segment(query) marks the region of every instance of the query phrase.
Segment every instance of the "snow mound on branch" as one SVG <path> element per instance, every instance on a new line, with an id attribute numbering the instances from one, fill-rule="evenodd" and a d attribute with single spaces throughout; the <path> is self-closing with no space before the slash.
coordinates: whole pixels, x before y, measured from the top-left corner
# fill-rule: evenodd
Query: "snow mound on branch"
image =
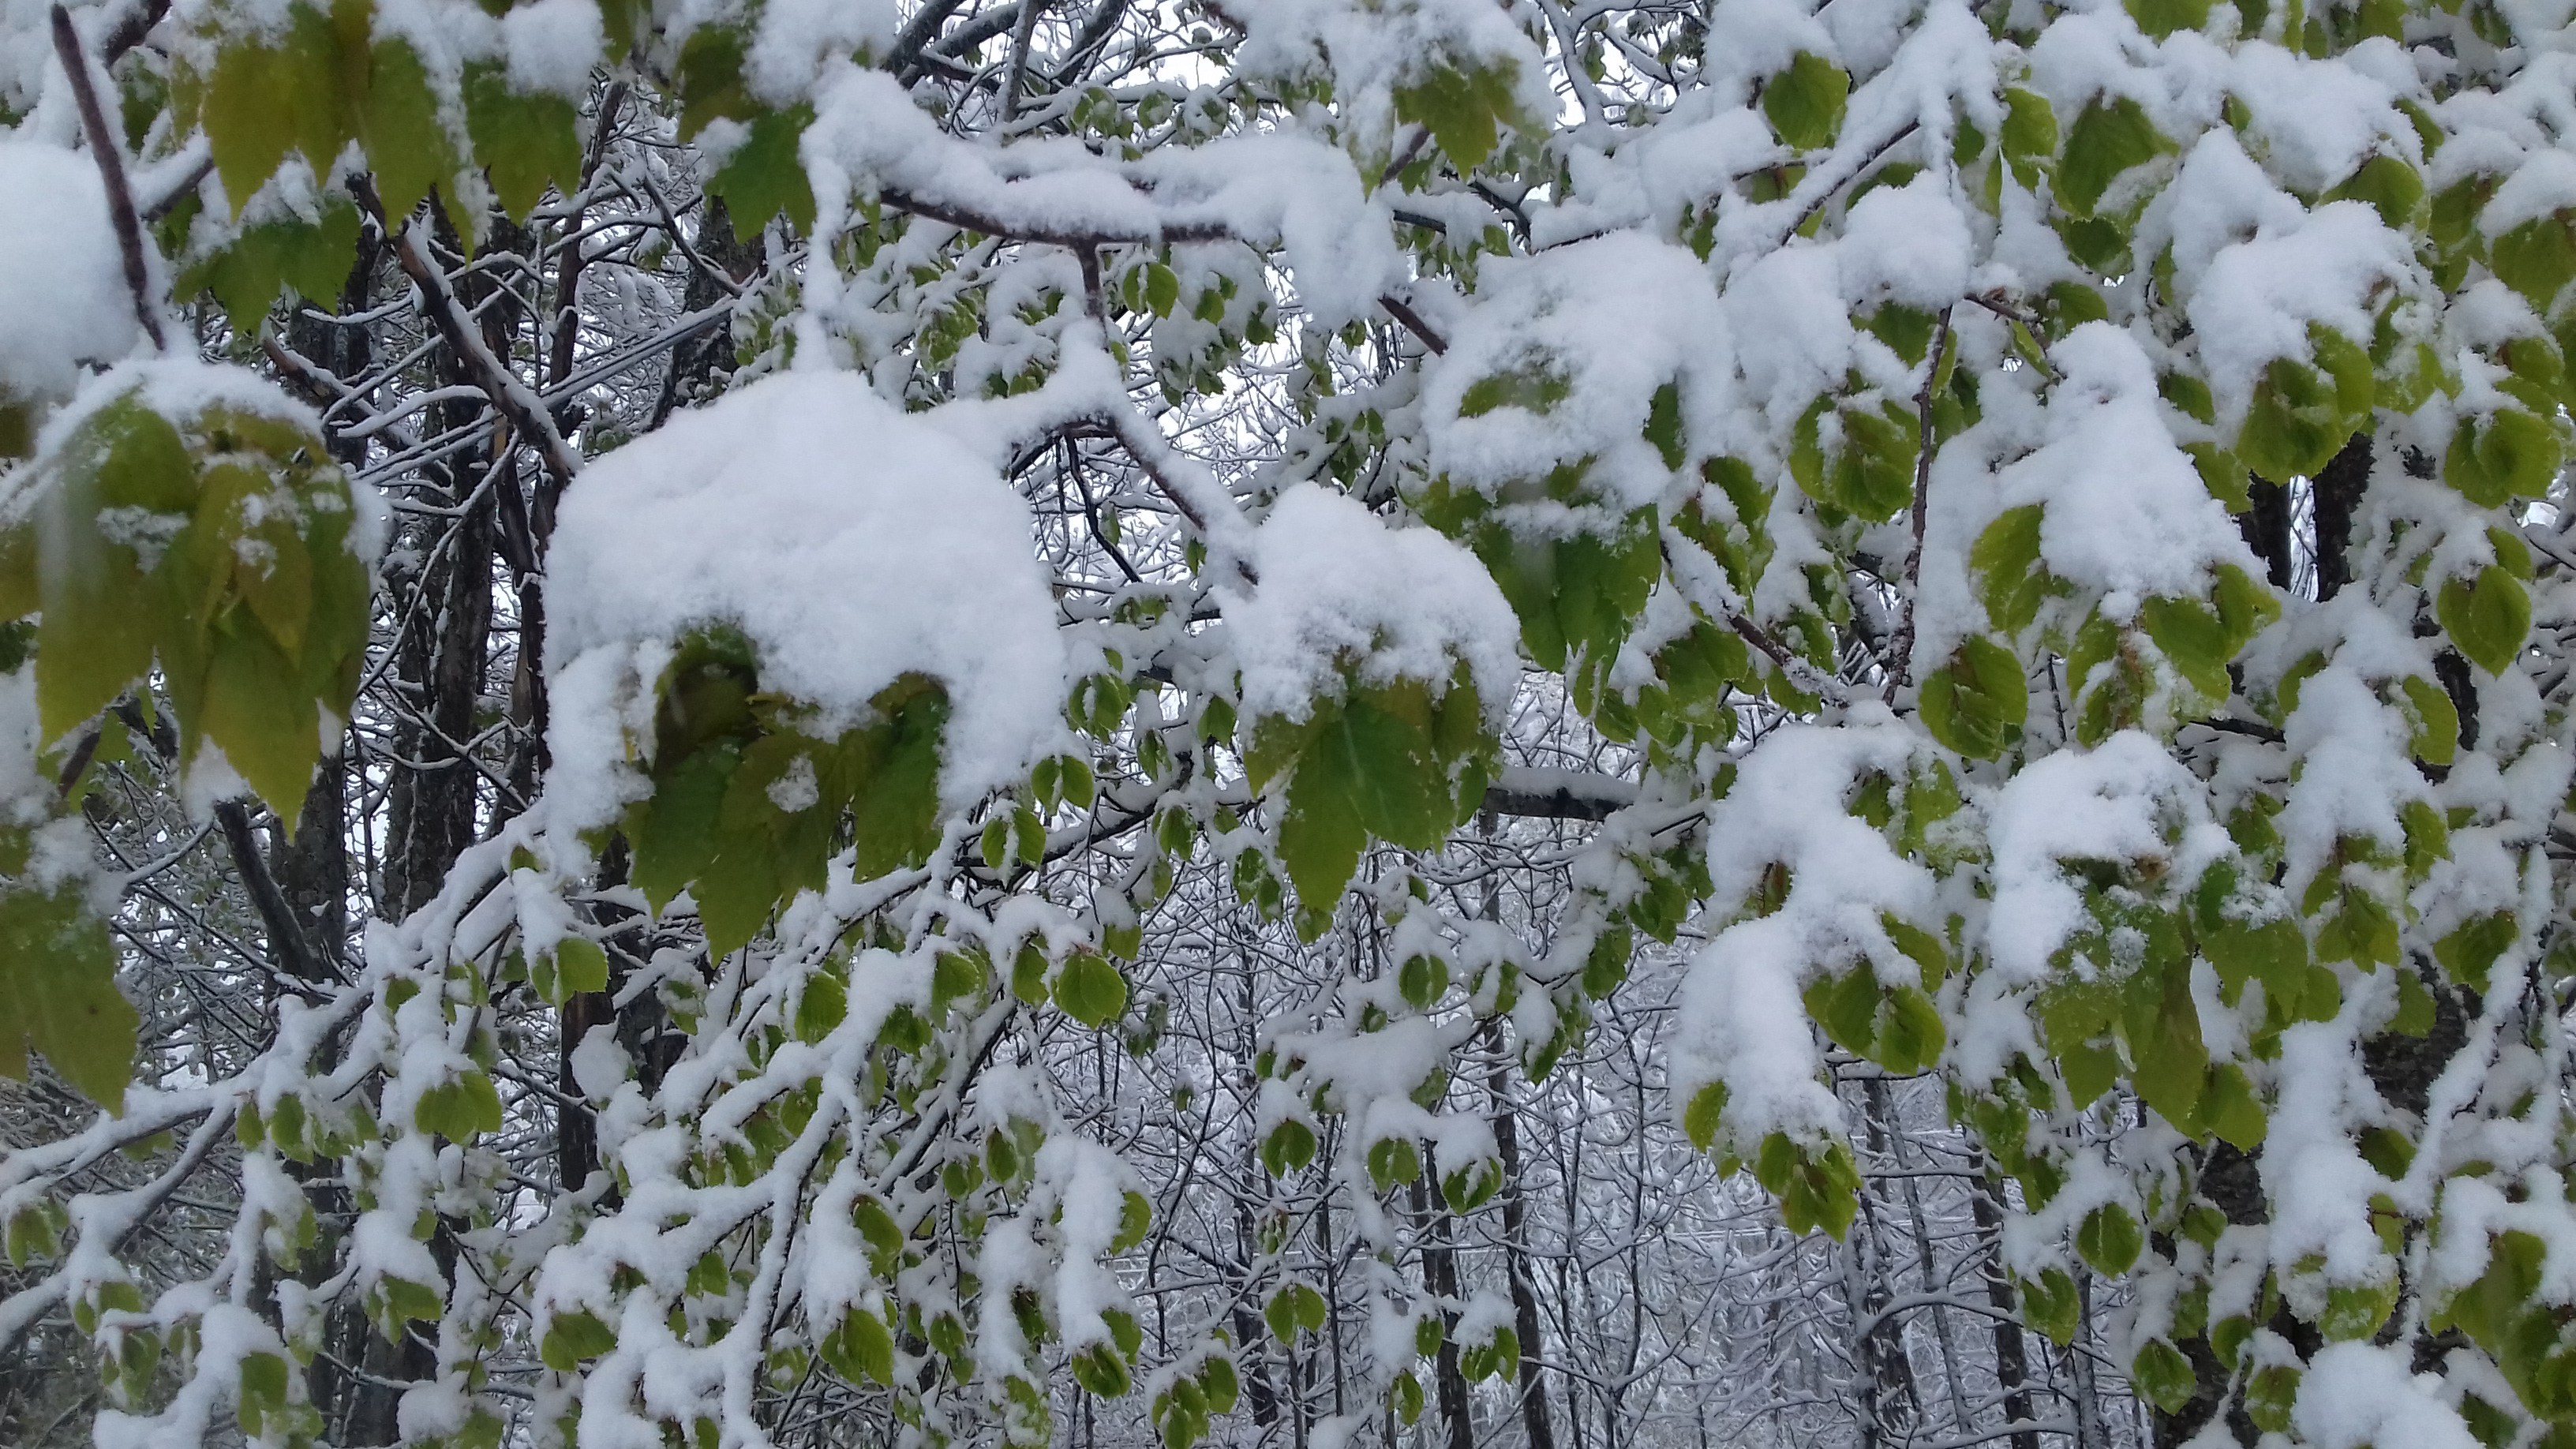
<path id="1" fill-rule="evenodd" d="M 961 223 L 998 228 L 1006 235 L 1042 241 L 1148 241 L 1175 233 L 1218 231 L 1255 247 L 1281 246 L 1301 302 L 1320 325 L 1330 328 L 1369 314 L 1380 291 L 1403 284 L 1407 269 L 1391 238 L 1388 203 L 1370 196 L 1357 169 L 1337 147 L 1289 133 L 1236 135 L 1189 147 L 1161 149 L 1124 165 L 1066 138 L 1026 137 L 1004 150 L 951 137 L 890 75 L 843 65 L 816 85 L 818 117 L 801 144 L 819 195 L 850 187 L 899 191 L 907 207 L 943 210 Z"/>
<path id="2" fill-rule="evenodd" d="M 80 362 L 114 360 L 131 349 L 137 329 L 99 176 L 88 156 L 35 142 L 0 139 L 0 194 L 11 199 L 0 219 L 0 355 L 0 392 L 23 398 L 68 395 L 76 386 Z"/>
<path id="3" fill-rule="evenodd" d="M 1723 1083 L 1730 1140 L 1747 1148 L 1775 1130 L 1801 1142 L 1828 1139 L 1842 1127 L 1843 1106 L 1821 1080 L 1823 1062 L 1801 993 L 1813 981 L 1867 961 L 1884 984 L 1904 984 L 1919 967 L 1894 944 L 1883 921 L 1890 916 L 1920 925 L 1939 922 L 1936 880 L 1926 866 L 1897 854 L 1882 831 L 1845 809 L 1853 783 L 1874 771 L 1905 779 L 1920 748 L 1919 736 L 1875 704 L 1866 704 L 1843 727 L 1784 726 L 1744 759 L 1738 781 L 1710 811 L 1710 901 L 1741 901 L 1759 889 L 1775 867 L 1785 868 L 1790 891 L 1775 912 L 1727 925 L 1698 953 L 1680 990 L 1673 1061 L 1676 1103 L 1687 1103 L 1703 1084 Z"/>
<path id="4" fill-rule="evenodd" d="M 713 623 L 737 626 L 759 650 L 762 686 L 816 708 L 827 731 L 859 723 L 875 695 L 908 671 L 940 678 L 953 704 L 943 747 L 941 797 L 954 806 L 1018 776 L 1060 735 L 1068 668 L 1025 504 L 957 440 L 885 403 L 855 374 L 795 372 L 763 380 L 597 461 L 567 493 L 550 563 L 558 657 L 553 745 L 568 810 L 586 821 L 617 808 L 620 729 L 649 728 L 651 689 L 672 640 Z"/>
<path id="5" fill-rule="evenodd" d="M 1485 492 L 1510 496 L 1515 486 L 1560 466 L 1590 464 L 1585 478 L 1621 513 L 1658 501 L 1673 475 L 1645 433 L 1656 390 L 1668 382 L 1684 381 L 1693 392 L 1722 391 L 1733 364 L 1731 339 L 1712 283 L 1690 251 L 1626 232 L 1570 244 L 1525 261 L 1490 263 L 1492 284 L 1437 362 L 1426 368 L 1425 394 L 1433 471 Z M 1501 406 L 1470 404 L 1469 395 L 1481 382 L 1514 376 L 1555 395 L 1532 408 L 1526 395 Z"/>
<path id="6" fill-rule="evenodd" d="M 1485 568 L 1463 549 L 1428 528 L 1391 528 L 1356 501 L 1313 485 L 1299 485 L 1283 493 L 1256 534 L 1250 561 L 1261 582 L 1250 590 L 1217 589 L 1242 683 L 1241 709 L 1246 718 L 1305 718 L 1317 696 L 1340 692 L 1339 655 L 1360 656 L 1365 683 L 1410 677 L 1444 685 L 1460 658 L 1468 664 L 1479 695 L 1490 710 L 1509 702 L 1517 674 L 1518 619 Z"/>

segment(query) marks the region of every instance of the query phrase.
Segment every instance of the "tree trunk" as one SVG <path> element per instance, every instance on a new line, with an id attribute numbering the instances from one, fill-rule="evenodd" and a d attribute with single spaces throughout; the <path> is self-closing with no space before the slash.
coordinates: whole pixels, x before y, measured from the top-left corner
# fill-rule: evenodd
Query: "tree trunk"
<path id="1" fill-rule="evenodd" d="M 1443 1335 L 1435 1363 L 1437 1401 L 1447 1430 L 1448 1449 L 1474 1449 L 1468 1386 L 1461 1370 L 1455 1332 L 1460 1317 L 1453 1306 L 1460 1296 L 1448 1210 L 1437 1185 L 1438 1160 L 1425 1146 L 1423 1170 L 1411 1186 L 1411 1207 L 1424 1232 L 1423 1275 L 1427 1290 L 1442 1301 Z"/>
<path id="2" fill-rule="evenodd" d="M 2350 579 L 2348 554 L 2354 511 L 2361 501 L 2372 470 L 2373 446 L 2369 429 L 2357 432 L 2312 481 L 2314 526 L 2316 545 L 2316 596 L 2320 602 L 2333 598 Z"/>
<path id="3" fill-rule="evenodd" d="M 1860 1330 L 1853 1348 L 1860 1375 L 1859 1394 L 1861 1441 L 1865 1449 L 1909 1440 L 1922 1423 L 1920 1394 L 1904 1344 L 1902 1319 L 1887 1310 L 1891 1301 L 1877 1204 L 1864 1178 L 1856 1223 L 1846 1247 L 1847 1295 Z M 1862 1119 L 1870 1155 L 1887 1158 L 1886 1129 L 1876 1110 L 1884 1097 L 1864 1089 Z"/>
<path id="4" fill-rule="evenodd" d="M 2239 528 L 2249 547 L 2264 564 L 2271 586 L 2286 593 L 2293 589 L 2295 582 L 2294 532 L 2290 493 L 2285 486 L 2249 475 L 2248 488 L 2252 506 L 2238 518 Z"/>
<path id="5" fill-rule="evenodd" d="M 1496 1053 L 1487 1082 L 1494 1106 L 1492 1125 L 1504 1181 L 1501 1206 L 1507 1275 L 1515 1314 L 1515 1331 L 1521 1351 L 1520 1407 L 1529 1449 L 1555 1449 L 1546 1385 L 1537 1366 L 1544 1348 L 1540 1315 L 1526 1248 L 1526 1204 L 1522 1161 L 1517 1139 L 1518 1111 L 1509 1100 L 1509 1074 L 1504 1066 L 1496 1026 L 1490 1018 L 1483 1029 L 1490 1049 Z"/>
<path id="6" fill-rule="evenodd" d="M 2001 1210 L 1992 1184 L 1981 1176 L 1972 1184 L 1971 1208 L 1980 1239 L 1992 1245 L 1982 1257 L 1987 1301 L 1994 1310 L 1992 1333 L 1997 1377 L 2007 1424 L 2032 1423 L 2033 1411 L 2028 1385 L 2028 1358 L 2024 1333 L 2016 1315 L 2015 1295 L 2000 1257 Z M 2036 1429 L 2014 1431 L 2007 1440 L 2011 1449 L 2041 1449 Z"/>

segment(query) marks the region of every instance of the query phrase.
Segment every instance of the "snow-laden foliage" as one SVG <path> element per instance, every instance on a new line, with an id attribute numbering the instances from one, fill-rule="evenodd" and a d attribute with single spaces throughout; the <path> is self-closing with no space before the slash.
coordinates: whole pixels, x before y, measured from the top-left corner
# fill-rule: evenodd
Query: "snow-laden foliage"
<path id="1" fill-rule="evenodd" d="M 2570 701 L 2576 543 L 2560 527 L 2576 350 L 2576 18 L 2564 0 L 1600 0 L 689 0 L 28 0 L 0 14 L 0 765 L 0 1068 L 77 1088 L 0 1161 L 1 1341 L 77 1346 L 101 1371 L 96 1443 L 1046 1444 L 1097 1414 L 1164 1443 L 1472 1439 L 1474 1383 L 1515 1384 L 1516 1432 L 1547 1449 L 1550 1376 L 1616 1440 L 1728 1373 L 1688 1289 L 1643 1278 L 1648 1201 L 1716 1203 L 1749 1176 L 1792 1234 L 1848 1235 L 1849 1404 L 1864 1443 L 1930 1431 L 1904 1320 L 1937 1334 L 1951 1444 L 2104 1434 L 2093 1359 L 2132 1386 L 2161 1442 L 2523 1446 L 2576 1438 L 2576 1208 L 2569 1203 Z M 1627 1366 L 1586 1375 L 1566 1278 L 1543 1325 L 1528 1202 L 1585 1200 L 1584 1119 L 1609 1111 L 1632 1128 Z M 1908 1139 L 1952 1151 L 1976 1251 L 1933 1245 Z M 1940 1265 L 1988 1280 L 1984 1401 L 1963 1387 Z M 2018 1320 L 2079 1351 L 2074 1418 L 2034 1408 Z M 1525 1117 L 1575 1134 L 1554 1186 L 1519 1139 Z M 1890 1297 L 1899 1183 L 1922 1291 Z"/>

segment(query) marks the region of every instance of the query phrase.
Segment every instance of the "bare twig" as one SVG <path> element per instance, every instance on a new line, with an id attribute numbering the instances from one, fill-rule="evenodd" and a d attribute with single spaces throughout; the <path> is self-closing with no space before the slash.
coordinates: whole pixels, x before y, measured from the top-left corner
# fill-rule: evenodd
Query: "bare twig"
<path id="1" fill-rule="evenodd" d="M 1910 659 L 1916 636 L 1916 604 L 1925 537 L 1929 479 L 1934 449 L 1933 396 L 1952 342 L 1951 308 L 1944 306 L 1916 400 L 1918 419 L 1918 447 L 1912 501 L 1911 540 L 1903 567 L 1900 603 L 1901 617 L 1887 656 L 1884 698 L 1891 703 L 1910 675 Z"/>
<path id="2" fill-rule="evenodd" d="M 1848 693 L 1842 682 L 1793 652 L 1753 620 L 1740 614 L 1729 616 L 1730 627 L 1772 662 L 1792 684 L 1829 702 L 1838 704 L 1845 701 Z"/>
<path id="3" fill-rule="evenodd" d="M 328 981 L 334 975 L 319 962 L 294 912 L 269 869 L 253 831 L 246 808 L 238 801 L 225 801 L 214 808 L 215 817 L 269 937 L 279 964 L 299 981 L 318 984 Z"/>
<path id="4" fill-rule="evenodd" d="M 1021 0 L 1012 31 L 1012 45 L 1001 87 L 1001 120 L 1006 125 L 1017 116 L 1027 72 L 1027 62 L 1035 24 L 1045 8 L 1041 0 Z"/>
<path id="5" fill-rule="evenodd" d="M 51 25 L 56 54 L 72 87 L 85 133 L 101 177 L 137 319 L 157 350 L 167 351 L 168 343 L 152 298 L 141 224 L 127 180 L 120 143 L 103 110 L 76 30 L 67 10 L 58 3 L 51 9 Z"/>
<path id="6" fill-rule="evenodd" d="M 1378 300 L 1387 313 L 1416 336 L 1431 353 L 1442 356 L 1447 350 L 1447 341 L 1423 320 L 1409 305 L 1390 294 L 1381 294 Z"/>
<path id="7" fill-rule="evenodd" d="M 157 223 L 180 203 L 194 193 L 215 168 L 209 147 L 205 155 L 201 156 L 176 183 L 167 187 L 161 195 L 140 206 L 140 215 L 143 220 Z"/>
<path id="8" fill-rule="evenodd" d="M 428 320 L 467 368 L 496 410 L 508 421 L 517 435 L 534 446 L 554 486 L 563 488 L 580 470 L 581 460 L 562 436 L 542 398 L 491 352 L 436 261 L 420 243 L 417 231 L 407 218 L 387 218 L 372 185 L 363 177 L 352 177 L 350 187 L 369 211 L 376 214 L 395 244 L 396 260 L 420 291 L 423 310 Z"/>
<path id="9" fill-rule="evenodd" d="M 149 0 L 105 38 L 103 64 L 110 65 L 141 42 L 169 11 L 171 0 Z"/>
<path id="10" fill-rule="evenodd" d="M 1864 173 L 1875 163 L 1916 132 L 1919 123 L 1910 121 L 1880 143 L 1850 168 L 1848 172 L 1823 188 L 1780 237 L 1781 244 L 1797 233 L 1852 181 Z"/>
<path id="11" fill-rule="evenodd" d="M 1049 226 L 1017 227 L 997 216 L 955 203 L 930 201 L 899 190 L 887 189 L 879 195 L 884 205 L 903 212 L 980 234 L 1009 240 L 1060 245 L 1076 249 L 1125 244 L 1189 243 L 1236 239 L 1231 229 L 1216 221 L 1163 226 L 1132 232 L 1081 230 Z"/>

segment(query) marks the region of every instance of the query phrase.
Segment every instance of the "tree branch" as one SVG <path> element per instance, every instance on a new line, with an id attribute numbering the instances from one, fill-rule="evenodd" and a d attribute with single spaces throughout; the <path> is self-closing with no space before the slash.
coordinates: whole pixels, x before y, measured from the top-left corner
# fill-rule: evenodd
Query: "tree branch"
<path id="1" fill-rule="evenodd" d="M 298 980 L 310 983 L 324 983 L 333 977 L 316 958 L 302 927 L 269 869 L 252 829 L 246 808 L 237 800 L 220 803 L 214 809 L 215 818 L 281 965 Z"/>
<path id="2" fill-rule="evenodd" d="M 1415 335 L 1433 355 L 1444 355 L 1447 350 L 1447 342 L 1418 315 L 1409 305 L 1390 294 L 1381 294 L 1378 300 L 1389 315 Z"/>
<path id="3" fill-rule="evenodd" d="M 388 219 L 371 183 L 364 177 L 351 177 L 350 189 L 393 237 L 398 264 L 422 293 L 422 310 L 445 342 L 456 352 L 496 410 L 510 423 L 518 436 L 534 445 L 553 485 L 561 489 L 580 471 L 581 460 L 562 436 L 541 397 L 491 353 L 439 267 L 419 242 L 415 226 L 407 219 Z"/>
<path id="4" fill-rule="evenodd" d="M 66 8 L 56 3 L 51 10 L 51 29 L 57 56 L 73 90 L 85 133 L 99 171 L 137 320 L 157 350 L 168 351 L 168 342 L 155 307 L 139 217 L 126 176 L 120 142 L 104 114 L 77 31 Z"/>
<path id="5" fill-rule="evenodd" d="M 1898 691 L 1909 680 L 1911 655 L 1916 637 L 1916 604 L 1925 537 L 1929 476 L 1934 452 L 1933 398 L 1952 339 L 1951 307 L 1944 307 L 1916 401 L 1918 420 L 1918 446 L 1911 511 L 1911 540 L 1903 567 L 1900 601 L 1901 617 L 1887 656 L 1884 699 L 1892 705 Z"/>

